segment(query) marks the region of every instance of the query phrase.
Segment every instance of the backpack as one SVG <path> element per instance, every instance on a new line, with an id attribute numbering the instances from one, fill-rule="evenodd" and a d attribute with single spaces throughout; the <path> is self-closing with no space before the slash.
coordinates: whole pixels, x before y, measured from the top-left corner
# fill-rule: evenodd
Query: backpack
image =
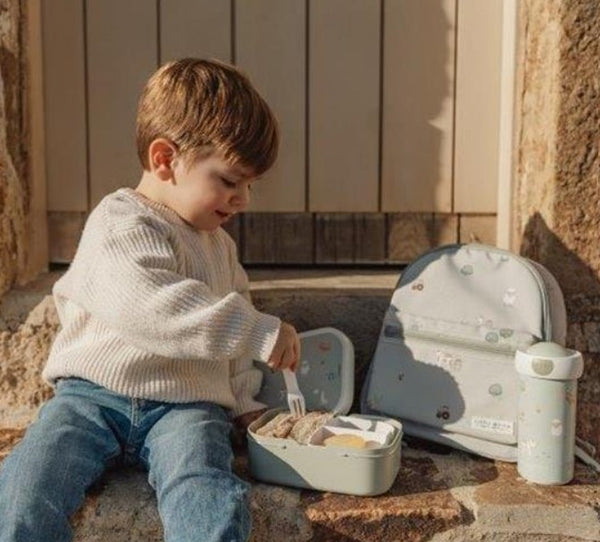
<path id="1" fill-rule="evenodd" d="M 514 363 L 515 352 L 541 340 L 564 344 L 566 336 L 566 312 L 562 293 L 554 277 L 540 264 L 501 249 L 479 244 L 452 244 L 433 249 L 414 260 L 403 272 L 396 286 L 384 318 L 376 349 L 361 396 L 361 411 L 368 413 L 392 416 L 402 421 L 405 434 L 432 440 L 494 459 L 517 461 L 518 379 Z"/>

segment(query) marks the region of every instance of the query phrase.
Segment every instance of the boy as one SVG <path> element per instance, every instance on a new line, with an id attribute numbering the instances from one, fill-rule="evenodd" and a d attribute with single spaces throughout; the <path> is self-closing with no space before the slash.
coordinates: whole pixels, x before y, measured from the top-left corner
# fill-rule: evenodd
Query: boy
<path id="1" fill-rule="evenodd" d="M 0 541 L 70 541 L 69 518 L 83 502 L 86 489 L 116 460 L 141 464 L 149 470 L 149 482 L 155 490 L 166 542 L 246 540 L 249 534 L 249 513 L 246 502 L 247 485 L 231 471 L 230 417 L 248 421 L 263 405 L 253 400 L 260 387 L 260 374 L 252 360 L 267 362 L 272 369 L 294 368 L 299 358 L 299 340 L 294 328 L 275 317 L 258 312 L 249 302 L 247 278 L 237 260 L 234 242 L 219 226 L 248 206 L 251 183 L 275 162 L 279 134 L 273 114 L 245 76 L 229 66 L 213 61 L 186 59 L 166 64 L 150 78 L 140 98 L 137 117 L 138 154 L 144 170 L 136 190 L 125 188 L 107 196 L 89 216 L 75 259 L 53 290 L 62 328 L 55 341 L 42 376 L 57 387 L 55 395 L 41 410 L 38 421 L 29 428 L 22 442 L 0 467 Z"/>

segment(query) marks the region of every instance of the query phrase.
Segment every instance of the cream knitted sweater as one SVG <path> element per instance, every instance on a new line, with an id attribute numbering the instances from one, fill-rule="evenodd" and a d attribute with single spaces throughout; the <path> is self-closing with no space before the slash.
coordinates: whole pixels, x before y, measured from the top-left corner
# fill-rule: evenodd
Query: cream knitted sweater
<path id="1" fill-rule="evenodd" d="M 211 232 L 194 230 L 169 208 L 146 198 L 132 189 L 121 189 L 102 200 L 88 219 L 75 257 L 68 271 L 56 282 L 53 292 L 62 328 L 53 345 L 43 376 L 50 384 L 63 377 L 77 377 L 89 380 L 116 392 L 133 397 L 172 402 L 210 401 L 228 407 L 234 416 L 264 407 L 253 398 L 260 389 L 261 372 L 253 366 L 253 360 L 267 361 L 275 343 L 281 322 L 278 318 L 258 312 L 249 301 L 247 277 L 237 260 L 235 243 L 222 228 Z"/>

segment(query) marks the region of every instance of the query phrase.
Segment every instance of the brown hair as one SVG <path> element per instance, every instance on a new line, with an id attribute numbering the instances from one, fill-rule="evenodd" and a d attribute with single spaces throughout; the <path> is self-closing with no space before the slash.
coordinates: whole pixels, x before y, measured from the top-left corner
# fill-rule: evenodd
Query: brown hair
<path id="1" fill-rule="evenodd" d="M 148 81 L 139 99 L 136 123 L 136 132 L 138 156 L 144 168 L 149 171 L 148 149 L 151 142 L 158 138 L 166 138 L 176 146 L 180 155 L 189 163 L 218 151 L 231 166 L 239 166 L 250 169 L 254 175 L 260 175 L 272 167 L 277 155 L 279 139 L 277 122 L 270 108 L 245 75 L 235 68 L 217 61 L 187 58 L 167 63 L 159 68 Z"/>

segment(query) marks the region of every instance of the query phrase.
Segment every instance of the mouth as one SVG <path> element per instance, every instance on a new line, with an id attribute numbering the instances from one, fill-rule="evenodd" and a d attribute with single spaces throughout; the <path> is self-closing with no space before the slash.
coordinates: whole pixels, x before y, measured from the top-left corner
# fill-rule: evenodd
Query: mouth
<path id="1" fill-rule="evenodd" d="M 235 213 L 228 213 L 217 210 L 216 213 L 223 221 L 226 221 L 230 219 L 234 214 Z"/>

